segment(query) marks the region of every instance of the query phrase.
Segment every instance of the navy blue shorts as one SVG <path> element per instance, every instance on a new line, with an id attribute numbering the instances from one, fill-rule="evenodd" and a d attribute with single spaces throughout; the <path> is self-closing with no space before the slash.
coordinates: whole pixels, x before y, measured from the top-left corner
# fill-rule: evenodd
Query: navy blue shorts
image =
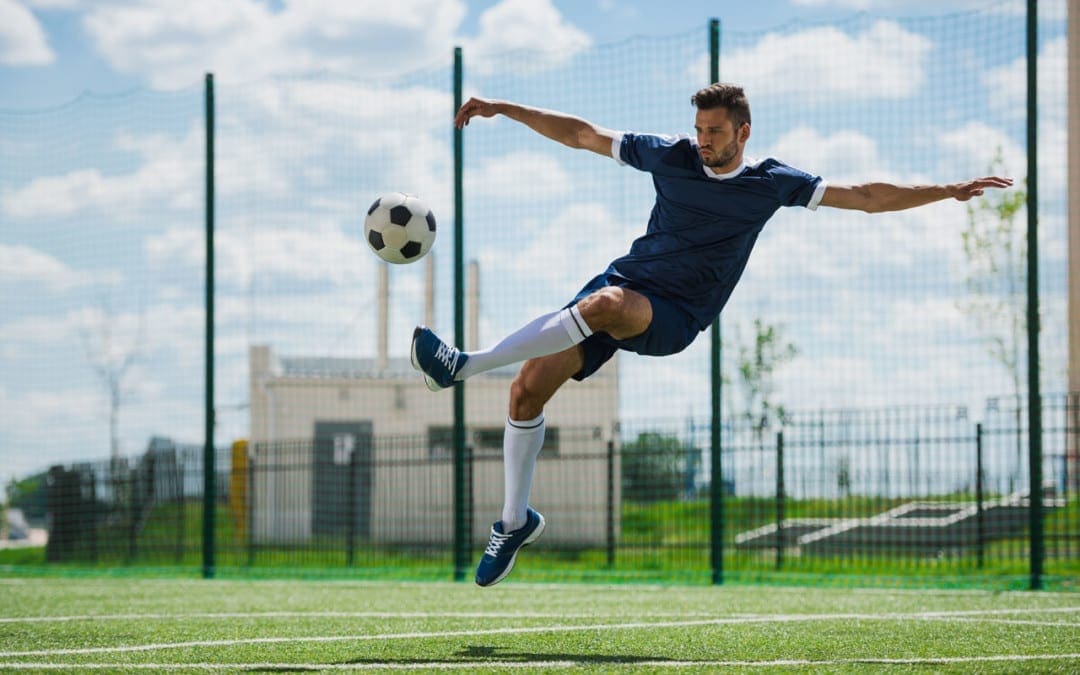
<path id="1" fill-rule="evenodd" d="M 645 296 L 651 302 L 653 317 L 649 326 L 642 334 L 623 340 L 617 340 L 605 332 L 596 332 L 581 343 L 584 359 L 583 367 L 572 377 L 576 380 L 583 380 L 595 372 L 620 349 L 648 356 L 662 356 L 678 353 L 687 347 L 696 337 L 700 331 L 693 317 L 674 303 L 642 288 L 636 283 L 615 275 L 601 274 L 589 281 L 565 307 L 573 306 L 582 299 L 607 286 L 615 286 L 633 290 Z"/>

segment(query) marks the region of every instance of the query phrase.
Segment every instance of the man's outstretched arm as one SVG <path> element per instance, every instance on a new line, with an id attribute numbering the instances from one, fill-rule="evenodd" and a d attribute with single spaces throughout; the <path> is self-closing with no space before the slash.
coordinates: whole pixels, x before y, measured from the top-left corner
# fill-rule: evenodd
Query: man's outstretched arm
<path id="1" fill-rule="evenodd" d="M 583 119 L 555 111 L 540 109 L 504 101 L 483 99 L 474 97 L 469 99 L 457 112 L 454 122 L 456 127 L 460 129 L 467 125 L 474 116 L 489 117 L 499 114 L 524 124 L 542 135 L 572 148 L 590 150 L 610 158 L 614 132 L 597 126 Z"/>
<path id="2" fill-rule="evenodd" d="M 1007 188 L 1013 184 L 1013 179 L 991 176 L 952 184 L 917 186 L 907 186 L 884 183 L 869 183 L 858 185 L 828 185 L 820 203 L 822 205 L 845 209 L 861 210 L 870 213 L 904 210 L 946 199 L 965 201 L 982 194 L 988 188 Z"/>

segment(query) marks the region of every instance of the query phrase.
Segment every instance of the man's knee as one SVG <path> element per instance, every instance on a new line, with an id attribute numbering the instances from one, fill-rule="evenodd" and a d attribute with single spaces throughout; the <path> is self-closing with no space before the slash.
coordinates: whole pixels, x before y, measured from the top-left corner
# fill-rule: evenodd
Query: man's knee
<path id="1" fill-rule="evenodd" d="M 511 419 L 520 420 L 534 419 L 542 412 L 546 401 L 530 380 L 529 376 L 524 367 L 513 380 L 510 389 L 509 414 Z"/>
<path id="2" fill-rule="evenodd" d="M 609 286 L 596 291 L 579 302 L 579 310 L 583 318 L 593 332 L 603 331 L 618 339 L 624 339 L 635 336 L 647 329 L 652 318 L 652 309 L 649 300 L 644 296 L 634 291 L 618 287 Z"/>
<path id="3" fill-rule="evenodd" d="M 544 406 L 573 373 L 577 372 L 583 366 L 583 357 L 580 346 L 560 353 L 528 360 L 523 365 L 511 384 L 510 391 L 509 414 L 511 419 L 520 420 L 533 419 L 543 412 Z"/>
<path id="4" fill-rule="evenodd" d="M 601 326 L 617 321 L 621 316 L 624 307 L 625 293 L 620 287 L 605 287 L 594 292 L 582 300 L 579 308 L 584 318 L 595 321 Z"/>

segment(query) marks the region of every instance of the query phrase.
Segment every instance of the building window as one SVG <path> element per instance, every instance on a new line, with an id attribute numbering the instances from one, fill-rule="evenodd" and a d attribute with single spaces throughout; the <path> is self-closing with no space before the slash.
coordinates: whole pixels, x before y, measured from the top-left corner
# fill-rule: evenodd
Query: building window
<path id="1" fill-rule="evenodd" d="M 333 464 L 343 466 L 350 464 L 355 445 L 356 437 L 352 434 L 344 433 L 342 434 L 335 434 L 332 439 L 333 443 Z"/>

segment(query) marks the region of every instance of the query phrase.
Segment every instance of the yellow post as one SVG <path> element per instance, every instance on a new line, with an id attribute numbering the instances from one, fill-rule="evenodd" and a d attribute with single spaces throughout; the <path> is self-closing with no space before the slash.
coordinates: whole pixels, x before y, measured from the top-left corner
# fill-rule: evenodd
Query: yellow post
<path id="1" fill-rule="evenodd" d="M 229 506 L 232 520 L 234 535 L 238 543 L 246 542 L 247 512 L 248 507 L 247 500 L 248 464 L 247 445 L 247 439 L 238 439 L 232 445 Z"/>

